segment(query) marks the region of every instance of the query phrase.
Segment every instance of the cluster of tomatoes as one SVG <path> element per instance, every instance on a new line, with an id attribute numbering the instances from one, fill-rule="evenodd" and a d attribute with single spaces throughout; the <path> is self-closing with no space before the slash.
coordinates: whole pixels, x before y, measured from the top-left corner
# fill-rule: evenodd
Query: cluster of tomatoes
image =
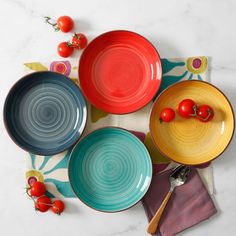
<path id="1" fill-rule="evenodd" d="M 47 211 L 51 208 L 52 212 L 53 212 L 59 215 L 64 211 L 65 207 L 63 201 L 59 200 L 52 201 L 49 197 L 45 195 L 46 193 L 46 187 L 44 183 L 37 181 L 36 181 L 28 188 L 27 189 L 27 193 L 31 198 L 34 202 L 35 210 L 42 212 L 46 212 Z"/>
<path id="2" fill-rule="evenodd" d="M 87 39 L 85 35 L 81 33 L 74 33 L 74 35 L 72 37 L 71 41 L 63 42 L 60 43 L 57 48 L 58 54 L 62 57 L 68 57 L 72 55 L 74 51 L 74 49 L 82 49 L 86 47 L 87 45 Z M 68 33 L 69 32 L 73 29 L 74 25 L 74 22 L 72 18 L 68 16 L 62 16 L 57 19 L 56 23 L 54 23 L 50 22 L 51 18 L 49 17 L 45 17 L 46 23 L 51 24 L 55 31 L 59 31 L 59 30 L 64 33 Z"/>
<path id="3" fill-rule="evenodd" d="M 214 116 L 214 113 L 213 108 L 206 104 L 198 106 L 196 104 L 192 99 L 183 99 L 179 104 L 177 109 L 178 113 L 181 117 L 186 118 L 194 117 L 198 119 L 199 121 L 203 122 L 207 122 L 211 120 Z M 161 111 L 160 116 L 160 122 L 165 121 L 163 122 L 168 122 L 172 121 L 175 117 L 175 111 L 171 108 L 165 108 Z"/>

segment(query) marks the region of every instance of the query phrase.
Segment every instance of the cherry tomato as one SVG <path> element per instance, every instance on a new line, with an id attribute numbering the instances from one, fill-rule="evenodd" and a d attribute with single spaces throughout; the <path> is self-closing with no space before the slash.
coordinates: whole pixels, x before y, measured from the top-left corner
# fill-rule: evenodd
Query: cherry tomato
<path id="1" fill-rule="evenodd" d="M 172 121 L 175 117 L 175 113 L 173 109 L 171 108 L 164 108 L 161 112 L 159 120 L 161 121 L 159 122 L 165 121 L 163 122 L 168 122 Z"/>
<path id="2" fill-rule="evenodd" d="M 82 49 L 86 47 L 87 45 L 87 39 L 85 35 L 80 33 L 76 34 L 75 33 L 72 39 L 72 45 L 76 46 L 75 47 L 75 48 L 80 49 Z"/>
<path id="3" fill-rule="evenodd" d="M 71 17 L 67 16 L 62 16 L 58 18 L 57 21 L 57 26 L 62 32 L 66 33 L 72 30 L 73 26 L 74 26 L 74 22 Z"/>
<path id="4" fill-rule="evenodd" d="M 45 212 L 48 211 L 48 210 L 52 205 L 51 199 L 47 196 L 42 196 L 38 198 L 35 203 L 35 209 L 41 212 Z"/>
<path id="5" fill-rule="evenodd" d="M 45 194 L 46 190 L 46 188 L 44 184 L 44 183 L 37 181 L 33 183 L 28 190 L 30 195 L 30 196 L 35 197 L 39 197 Z"/>
<path id="6" fill-rule="evenodd" d="M 64 201 L 59 200 L 55 200 L 52 204 L 52 208 L 51 208 L 53 212 L 60 215 L 64 210 L 65 206 L 63 202 Z"/>
<path id="7" fill-rule="evenodd" d="M 199 106 L 197 110 L 197 117 L 200 121 L 204 122 L 208 122 L 208 121 L 212 120 L 212 119 L 214 116 L 214 112 L 212 108 L 208 105 L 204 104 L 204 105 Z"/>
<path id="8" fill-rule="evenodd" d="M 178 108 L 179 115 L 185 118 L 193 117 L 197 115 L 196 114 L 197 107 L 194 101 L 190 99 L 185 99 L 183 100 L 179 103 Z"/>
<path id="9" fill-rule="evenodd" d="M 74 48 L 70 46 L 71 45 L 67 42 L 63 42 L 59 44 L 57 50 L 58 50 L 58 54 L 62 57 L 66 57 L 64 58 L 71 56 L 73 54 Z"/>

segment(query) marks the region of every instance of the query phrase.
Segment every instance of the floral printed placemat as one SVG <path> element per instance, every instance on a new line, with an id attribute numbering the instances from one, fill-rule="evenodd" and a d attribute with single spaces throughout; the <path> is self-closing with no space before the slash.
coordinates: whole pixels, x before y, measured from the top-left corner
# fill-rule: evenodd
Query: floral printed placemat
<path id="1" fill-rule="evenodd" d="M 152 101 L 139 111 L 124 115 L 114 115 L 101 111 L 90 105 L 88 105 L 88 120 L 84 135 L 98 128 L 106 126 L 115 126 L 138 132 L 139 136 L 143 136 L 144 142 L 152 158 L 154 173 L 160 171 L 170 168 L 175 164 L 161 155 L 152 142 L 149 130 L 149 114 L 153 101 Z M 26 159 L 27 166 L 25 175 L 27 184 L 37 180 L 43 181 L 46 183 L 48 191 L 48 195 L 58 197 L 74 197 L 74 194 L 71 189 L 68 179 L 68 174 L 67 165 L 71 149 L 70 149 L 62 153 L 52 156 L 40 156 L 29 153 Z M 160 90 L 156 96 L 164 89 L 174 83 L 184 80 L 190 80 L 194 79 L 199 80 L 209 81 L 208 70 L 208 62 L 207 57 L 200 57 L 179 58 L 167 59 L 162 59 L 163 77 Z M 73 81 L 78 84 L 78 62 L 71 60 L 69 61 L 35 62 L 27 63 L 24 64 L 24 74 L 27 74 L 31 72 L 48 70 L 58 72 L 66 75 Z M 198 170 L 210 194 L 213 194 L 213 184 L 212 165 Z"/>

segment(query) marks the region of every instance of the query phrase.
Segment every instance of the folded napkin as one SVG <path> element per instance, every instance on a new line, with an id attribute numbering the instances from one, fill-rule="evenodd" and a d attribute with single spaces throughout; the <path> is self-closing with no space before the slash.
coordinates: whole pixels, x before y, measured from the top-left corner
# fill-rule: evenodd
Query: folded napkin
<path id="1" fill-rule="evenodd" d="M 169 200 L 159 223 L 159 227 L 156 236 L 172 236 L 190 227 L 207 219 L 216 213 L 217 211 L 211 198 L 196 170 L 192 168 L 187 181 L 183 186 L 176 187 Z M 171 169 L 160 173 L 156 173 L 153 177 L 151 185 L 147 193 L 143 199 L 142 198 L 142 203 L 146 213 L 148 220 L 150 221 L 160 206 L 170 187 L 169 176 L 173 169 Z"/>

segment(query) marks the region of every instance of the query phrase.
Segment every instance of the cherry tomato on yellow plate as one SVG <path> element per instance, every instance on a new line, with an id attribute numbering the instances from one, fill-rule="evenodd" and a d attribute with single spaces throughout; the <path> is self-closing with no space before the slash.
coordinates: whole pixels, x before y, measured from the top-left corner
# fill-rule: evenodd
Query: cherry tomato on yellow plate
<path id="1" fill-rule="evenodd" d="M 213 119 L 214 115 L 214 111 L 213 111 L 212 107 L 211 107 L 208 105 L 204 104 L 204 105 L 199 106 L 197 110 L 197 116 L 198 120 L 202 121 L 203 122 L 207 122 Z"/>
<path id="2" fill-rule="evenodd" d="M 163 122 L 168 122 L 172 121 L 175 117 L 175 113 L 173 109 L 171 108 L 164 108 L 161 112 L 159 120 L 161 121 L 159 122 L 165 121 Z"/>
<path id="3" fill-rule="evenodd" d="M 178 106 L 178 111 L 179 115 L 185 118 L 188 118 L 196 116 L 196 113 L 197 107 L 194 101 L 190 99 L 185 99 L 181 101 Z"/>

